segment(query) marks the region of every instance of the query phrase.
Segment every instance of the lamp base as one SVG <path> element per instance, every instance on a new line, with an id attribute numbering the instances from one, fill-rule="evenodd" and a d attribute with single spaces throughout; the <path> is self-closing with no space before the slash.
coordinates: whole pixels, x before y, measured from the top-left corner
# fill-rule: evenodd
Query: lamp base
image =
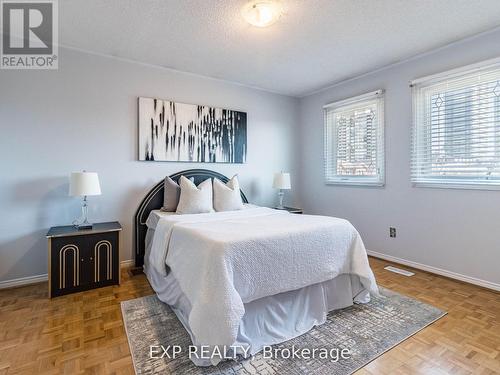
<path id="1" fill-rule="evenodd" d="M 279 201 L 279 203 L 277 207 L 276 208 L 280 209 L 284 209 L 283 202 L 284 192 L 281 188 L 278 193 Z"/>
<path id="2" fill-rule="evenodd" d="M 92 223 L 89 223 L 88 218 L 88 213 L 87 198 L 88 197 L 84 196 L 82 207 L 82 218 L 78 220 L 78 219 L 73 222 L 73 224 L 77 230 L 87 230 L 92 229 L 93 226 Z"/>
<path id="3" fill-rule="evenodd" d="M 88 230 L 93 228 L 93 224 L 88 223 L 85 223 L 81 224 L 76 224 L 75 227 L 79 230 Z"/>

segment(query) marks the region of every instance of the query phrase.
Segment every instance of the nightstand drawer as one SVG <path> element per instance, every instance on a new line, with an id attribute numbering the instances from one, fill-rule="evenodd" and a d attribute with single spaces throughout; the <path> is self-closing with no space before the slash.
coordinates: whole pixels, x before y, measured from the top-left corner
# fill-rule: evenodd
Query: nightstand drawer
<path id="1" fill-rule="evenodd" d="M 119 239 L 119 232 L 109 232 L 111 233 L 96 234 L 88 236 L 90 255 L 91 262 L 89 262 L 93 269 L 88 271 L 88 275 L 91 275 L 89 282 L 101 284 L 99 286 L 118 283 L 119 269 L 119 253 L 118 249 Z"/>
<path id="2" fill-rule="evenodd" d="M 86 238 L 82 236 L 74 237 L 55 238 L 50 241 L 49 255 L 50 273 L 49 278 L 51 294 L 55 296 L 79 291 L 84 289 L 85 282 L 81 282 L 83 278 L 80 274 L 85 273 L 85 251 L 87 247 Z"/>

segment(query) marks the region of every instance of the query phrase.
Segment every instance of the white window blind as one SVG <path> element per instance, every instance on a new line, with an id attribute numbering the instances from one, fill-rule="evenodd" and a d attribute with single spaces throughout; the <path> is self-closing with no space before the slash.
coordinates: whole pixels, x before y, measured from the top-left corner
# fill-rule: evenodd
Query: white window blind
<path id="1" fill-rule="evenodd" d="M 384 182 L 384 105 L 383 90 L 362 95 L 345 100 L 329 104 L 324 106 L 325 124 L 325 179 L 327 184 L 368 185 L 382 186 Z"/>
<path id="2" fill-rule="evenodd" d="M 490 62 L 422 79 L 412 82 L 413 104 L 412 163 L 412 180 L 416 186 L 467 188 L 500 188 L 500 64 Z"/>

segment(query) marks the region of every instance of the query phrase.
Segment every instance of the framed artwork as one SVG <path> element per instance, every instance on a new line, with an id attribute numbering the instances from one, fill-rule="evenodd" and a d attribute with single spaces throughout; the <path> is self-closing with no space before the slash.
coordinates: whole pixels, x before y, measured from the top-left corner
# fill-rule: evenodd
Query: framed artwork
<path id="1" fill-rule="evenodd" d="M 206 106 L 180 103 L 160 99 L 139 97 L 139 160 L 152 161 L 200 162 L 215 163 L 245 163 L 247 150 L 247 113 L 243 112 Z"/>

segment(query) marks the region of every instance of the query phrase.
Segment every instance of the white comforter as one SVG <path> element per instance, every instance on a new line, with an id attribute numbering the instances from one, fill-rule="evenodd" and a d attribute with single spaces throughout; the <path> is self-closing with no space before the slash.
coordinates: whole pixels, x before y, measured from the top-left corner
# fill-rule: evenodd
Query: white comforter
<path id="1" fill-rule="evenodd" d="M 244 303 L 260 298 L 326 281 L 345 273 L 359 275 L 364 287 L 373 293 L 379 293 L 369 265 L 365 248 L 357 230 L 346 220 L 324 216 L 296 215 L 281 211 L 260 207 L 238 211 L 190 215 L 173 215 L 160 219 L 156 227 L 149 262 L 157 271 L 166 275 L 167 264 L 192 307 L 189 317 L 189 324 L 197 345 L 230 345 L 235 342 L 240 321 L 244 313 Z"/>

